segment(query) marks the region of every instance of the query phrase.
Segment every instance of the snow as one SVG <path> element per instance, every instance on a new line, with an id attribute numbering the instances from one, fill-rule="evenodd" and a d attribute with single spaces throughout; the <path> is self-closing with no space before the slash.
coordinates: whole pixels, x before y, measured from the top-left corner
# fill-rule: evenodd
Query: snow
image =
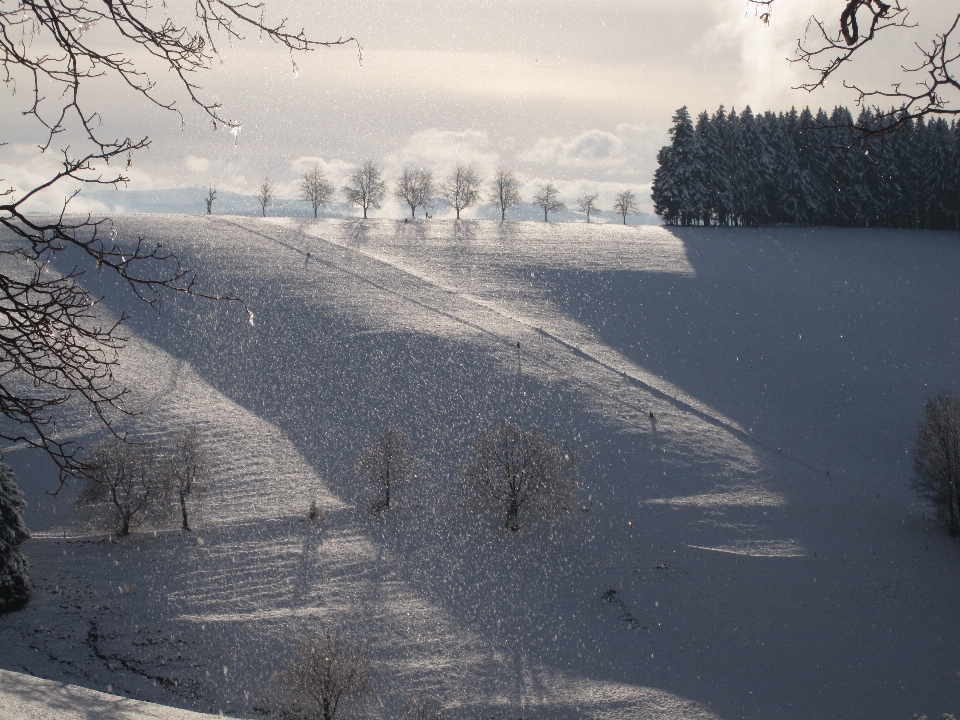
<path id="1" fill-rule="evenodd" d="M 115 218 L 121 240 L 160 239 L 197 270 L 204 289 L 242 296 L 246 305 L 173 297 L 159 315 L 126 299 L 106 276 L 87 278 L 93 291 L 108 293 L 109 312 L 131 314 L 119 379 L 134 389 L 138 434 L 155 440 L 197 422 L 209 436 L 215 482 L 197 506 L 197 533 L 147 527 L 117 543 L 78 525 L 66 498 L 44 498 L 54 475 L 41 460 L 17 449 L 4 454 L 26 494 L 34 600 L 25 610 L 0 618 L 0 668 L 191 710 L 254 717 L 277 700 L 269 679 L 305 628 L 334 624 L 371 651 L 376 691 L 348 707 L 354 716 L 396 718 L 427 695 L 443 700 L 447 717 L 674 718 L 936 716 L 960 709 L 959 631 L 952 611 L 960 586 L 960 550 L 910 494 L 908 446 L 924 399 L 940 389 L 960 389 L 960 248 L 953 233 L 871 230 L 666 228 L 524 222 L 260 219 L 131 215 Z M 536 424 L 551 437 L 576 444 L 584 455 L 576 510 L 560 523 L 528 517 L 517 534 L 465 503 L 455 480 L 479 429 L 506 416 Z M 371 501 L 353 466 L 362 448 L 391 422 L 405 430 L 425 462 L 423 476 L 397 494 L 397 507 L 376 520 L 364 511 Z M 58 425 L 89 442 L 97 428 L 81 408 Z M 33 678 L 2 674 L 3 707 Z M 318 531 L 305 518 L 314 498 L 328 520 Z"/>
<path id="2" fill-rule="evenodd" d="M 0 670 L 0 695 L 3 699 L 0 715 L 4 720 L 84 720 L 95 718 L 106 720 L 189 720 L 208 720 L 213 716 L 151 703 L 133 700 L 79 686 L 49 681 L 23 674 Z"/>

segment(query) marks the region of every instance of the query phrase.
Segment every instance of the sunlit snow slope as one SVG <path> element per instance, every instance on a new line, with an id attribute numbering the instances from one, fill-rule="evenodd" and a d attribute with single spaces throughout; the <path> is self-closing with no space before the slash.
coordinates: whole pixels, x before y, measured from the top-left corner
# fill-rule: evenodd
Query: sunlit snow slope
<path id="1" fill-rule="evenodd" d="M 954 619 L 960 587 L 960 549 L 910 495 L 908 446 L 924 399 L 940 389 L 960 390 L 960 242 L 956 234 L 818 229 L 721 230 L 540 223 L 363 221 L 127 216 L 116 219 L 121 238 L 161 240 L 197 271 L 204 290 L 241 297 L 246 305 L 170 296 L 161 315 L 131 301 L 106 277 L 88 278 L 92 290 L 107 295 L 105 312 L 131 315 L 120 374 L 142 416 L 128 425 L 142 438 L 162 438 L 199 422 L 210 440 L 216 477 L 198 505 L 197 533 L 144 529 L 118 544 L 89 533 L 70 510 L 69 497 L 43 497 L 55 484 L 48 466 L 21 450 L 6 453 L 32 503 L 27 517 L 37 536 L 25 545 L 37 593 L 27 610 L 0 619 L 0 667 L 198 711 L 256 716 L 277 707 L 270 677 L 305 628 L 334 625 L 369 648 L 376 673 L 374 691 L 346 708 L 357 717 L 398 718 L 427 696 L 444 702 L 446 717 L 563 718 L 909 717 L 960 711 L 960 629 Z M 528 517 L 517 534 L 466 503 L 457 478 L 478 430 L 507 416 L 521 420 L 581 449 L 578 508 L 560 522 Z M 406 428 L 425 462 L 417 481 L 400 490 L 396 508 L 375 520 L 354 466 L 361 449 L 390 422 Z M 81 408 L 60 427 L 90 442 L 99 431 Z M 318 533 L 304 519 L 313 498 L 324 508 L 328 523 Z"/>

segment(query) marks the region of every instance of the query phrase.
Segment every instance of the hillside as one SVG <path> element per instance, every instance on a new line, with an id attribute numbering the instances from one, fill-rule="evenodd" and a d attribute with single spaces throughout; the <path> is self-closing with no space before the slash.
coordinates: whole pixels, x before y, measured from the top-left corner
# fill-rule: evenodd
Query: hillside
<path id="1" fill-rule="evenodd" d="M 67 497 L 46 498 L 55 476 L 40 459 L 18 450 L 5 454 L 27 495 L 34 601 L 24 611 L 0 619 L 0 668 L 197 711 L 254 717 L 276 705 L 269 678 L 307 627 L 335 625 L 369 648 L 376 672 L 375 692 L 349 706 L 356 717 L 397 718 L 428 694 L 445 702 L 446 717 L 565 718 L 909 717 L 960 711 L 960 631 L 953 619 L 960 586 L 960 545 L 942 532 L 909 492 L 909 445 L 924 399 L 940 389 L 960 390 L 960 244 L 955 233 L 817 229 L 728 229 L 538 223 L 357 221 L 132 215 L 116 218 L 121 239 L 161 239 L 197 271 L 205 289 L 242 296 L 253 317 L 239 304 L 169 297 L 160 316 L 125 297 L 104 277 L 88 277 L 92 290 L 107 293 L 106 312 L 131 315 L 120 374 L 142 414 L 133 427 L 142 438 L 167 437 L 189 423 L 200 423 L 210 439 L 216 473 L 195 534 L 148 528 L 117 544 L 78 525 Z M 479 429 L 506 417 L 517 418 L 581 449 L 578 507 L 560 523 L 528 517 L 517 534 L 465 502 L 457 478 Z M 425 463 L 418 480 L 400 491 L 396 509 L 374 519 L 353 465 L 361 449 L 390 422 L 407 429 Z M 81 408 L 58 425 L 91 441 L 99 431 Z M 312 498 L 324 508 L 328 523 L 318 533 L 304 519 Z"/>

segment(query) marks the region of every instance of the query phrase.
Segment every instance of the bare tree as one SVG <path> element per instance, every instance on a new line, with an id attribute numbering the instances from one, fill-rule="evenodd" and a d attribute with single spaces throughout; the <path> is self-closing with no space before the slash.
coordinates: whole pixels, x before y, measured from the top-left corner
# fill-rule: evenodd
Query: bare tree
<path id="1" fill-rule="evenodd" d="M 599 196 L 598 194 L 587 194 L 577 199 L 577 204 L 579 209 L 586 214 L 587 222 L 590 223 L 591 214 L 603 212 L 597 207 L 596 202 Z"/>
<path id="2" fill-rule="evenodd" d="M 523 202 L 519 189 L 519 184 L 512 172 L 499 167 L 492 182 L 489 201 L 495 204 L 501 211 L 501 221 L 505 220 L 506 211 L 520 206 Z"/>
<path id="3" fill-rule="evenodd" d="M 262 208 L 262 215 L 264 218 L 267 205 L 271 203 L 275 196 L 275 190 L 273 182 L 269 178 L 265 176 L 261 183 L 255 196 Z"/>
<path id="4" fill-rule="evenodd" d="M 166 479 L 177 496 L 182 518 L 182 530 L 191 530 L 188 520 L 187 499 L 199 493 L 209 474 L 209 456 L 203 434 L 199 427 L 193 426 L 183 431 L 174 441 L 172 448 L 164 456 L 164 469 L 166 473 Z"/>
<path id="5" fill-rule="evenodd" d="M 617 194 L 614 204 L 613 209 L 617 212 L 622 215 L 624 226 L 626 223 L 626 215 L 640 212 L 636 196 L 631 190 L 626 189 Z"/>
<path id="6" fill-rule="evenodd" d="M 217 198 L 217 190 L 209 186 L 208 191 L 208 196 L 205 198 L 207 213 L 209 216 L 212 212 L 212 207 L 213 203 Z"/>
<path id="7" fill-rule="evenodd" d="M 194 18 L 154 12 L 141 0 L 49 2 L 25 1 L 0 4 L 0 60 L 13 103 L 41 135 L 38 151 L 61 157 L 60 167 L 35 186 L 0 190 L 0 224 L 19 245 L 0 250 L 0 254 L 16 261 L 17 274 L 0 273 L 0 315 L 6 324 L 0 338 L 0 411 L 8 420 L 0 437 L 43 449 L 59 467 L 61 484 L 79 469 L 79 447 L 53 433 L 56 410 L 71 397 L 83 400 L 109 429 L 113 411 L 124 412 L 120 401 L 124 393 L 111 376 L 117 350 L 124 344 L 117 327 L 97 321 L 90 307 L 97 301 L 77 284 L 85 268 L 115 273 L 134 293 L 156 307 L 164 290 L 196 293 L 191 272 L 159 244 L 117 236 L 116 227 L 107 219 L 70 220 L 66 214 L 75 183 L 97 186 L 123 184 L 136 152 L 151 145 L 149 138 L 114 136 L 107 110 L 128 105 L 122 97 L 105 102 L 94 78 L 114 78 L 134 96 L 141 96 L 157 107 L 179 113 L 177 93 L 202 112 L 215 129 L 222 126 L 236 135 L 241 123 L 226 116 L 220 104 L 208 99 L 195 78 L 216 63 L 219 40 L 239 41 L 248 30 L 293 53 L 356 42 L 353 38 L 317 43 L 302 32 L 288 32 L 286 20 L 269 21 L 263 4 L 234 0 L 198 0 L 190 5 Z M 46 194 L 68 195 L 61 213 L 43 217 L 28 214 L 30 204 Z M 48 260 L 69 248 L 76 249 L 77 267 L 61 274 Z M 173 79 L 172 95 L 167 95 L 144 69 L 155 62 Z M 14 162 L 1 153 L 18 152 L 15 146 L 0 142 L 0 167 Z M 101 32 L 86 32 L 98 24 Z"/>
<path id="8" fill-rule="evenodd" d="M 366 219 L 369 208 L 379 209 L 386 194 L 386 185 L 380 169 L 372 160 L 368 160 L 351 175 L 348 185 L 343 188 L 348 203 L 355 205 L 363 209 L 363 218 Z"/>
<path id="9" fill-rule="evenodd" d="M 305 172 L 300 182 L 300 199 L 312 205 L 315 219 L 318 215 L 318 208 L 330 202 L 333 196 L 334 189 L 319 166 L 315 164 L 312 168 Z"/>
<path id="10" fill-rule="evenodd" d="M 361 649 L 350 646 L 337 631 L 329 628 L 319 633 L 312 633 L 295 648 L 293 656 L 280 671 L 275 674 L 274 680 L 284 692 L 284 703 L 296 714 L 305 717 L 320 717 L 324 720 L 334 720 L 344 698 L 366 692 L 372 684 L 372 674 L 367 654 Z"/>
<path id="11" fill-rule="evenodd" d="M 477 203 L 480 198 L 480 190 L 481 180 L 473 167 L 458 163 L 454 169 L 441 185 L 441 192 L 444 199 L 456 212 L 456 217 L 459 221 L 461 211 Z"/>
<path id="12" fill-rule="evenodd" d="M 360 455 L 357 466 L 362 476 L 377 489 L 379 497 L 371 509 L 374 514 L 390 507 L 392 490 L 398 485 L 407 482 L 413 477 L 418 463 L 415 455 L 411 452 L 409 437 L 401 429 L 391 425 L 369 446 Z"/>
<path id="13" fill-rule="evenodd" d="M 874 119 L 868 126 L 857 122 L 850 127 L 857 131 L 857 141 L 891 132 L 925 116 L 960 116 L 960 58 L 954 33 L 960 33 L 960 13 L 943 34 L 936 34 L 927 47 L 917 46 L 920 55 L 915 62 L 905 61 L 901 66 L 905 72 L 918 75 L 914 83 L 893 82 L 888 90 L 870 90 L 844 80 L 843 84 L 857 93 L 857 105 L 872 106 Z M 801 88 L 811 91 L 824 86 L 829 78 L 853 60 L 859 50 L 877 39 L 880 33 L 891 29 L 913 27 L 908 18 L 908 9 L 897 0 L 845 0 L 834 32 L 829 30 L 827 23 L 813 16 L 809 19 L 804 36 L 798 40 L 794 61 L 805 64 L 813 73 L 813 81 L 801 84 Z M 760 10 L 760 19 L 768 24 L 775 0 L 748 0 Z"/>
<path id="14" fill-rule="evenodd" d="M 161 514 L 165 500 L 165 484 L 160 472 L 158 447 L 148 444 L 133 444 L 114 438 L 91 448 L 85 465 L 86 479 L 77 496 L 77 507 L 92 506 L 106 511 L 113 531 L 120 537 L 129 535 L 132 525 L 138 525 L 155 514 Z"/>
<path id="15" fill-rule="evenodd" d="M 541 208 L 544 213 L 544 221 L 548 221 L 548 213 L 560 211 L 565 209 L 565 205 L 557 199 L 559 194 L 558 190 L 551 182 L 545 185 L 540 186 L 533 199 L 532 204 Z"/>
<path id="16" fill-rule="evenodd" d="M 405 168 L 395 190 L 395 197 L 399 200 L 406 203 L 411 209 L 411 217 L 415 219 L 415 212 L 418 207 L 422 207 L 426 210 L 429 206 L 429 202 L 434 192 L 433 177 L 429 170 L 419 169 L 409 169 Z"/>
<path id="17" fill-rule="evenodd" d="M 477 496 L 482 503 L 491 505 L 505 515 L 505 527 L 514 531 L 518 529 L 520 511 L 533 507 L 548 511 L 568 508 L 572 502 L 574 488 L 571 474 L 578 466 L 578 458 L 570 448 L 562 448 L 536 429 L 527 429 L 510 420 L 480 432 L 471 462 L 464 471 L 463 477 L 466 488 Z"/>
<path id="18" fill-rule="evenodd" d="M 913 455 L 915 474 L 912 486 L 920 496 L 930 501 L 952 535 L 960 534 L 960 396 L 953 396 L 949 393 L 941 393 L 925 403 L 923 420 L 919 423 L 913 443 Z"/>

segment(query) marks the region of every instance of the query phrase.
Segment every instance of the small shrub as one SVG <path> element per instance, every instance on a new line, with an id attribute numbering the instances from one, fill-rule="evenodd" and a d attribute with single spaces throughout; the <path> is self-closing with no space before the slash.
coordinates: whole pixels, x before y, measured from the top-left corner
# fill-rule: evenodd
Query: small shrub
<path id="1" fill-rule="evenodd" d="M 328 628 L 319 633 L 310 634 L 295 647 L 293 655 L 283 668 L 274 675 L 274 680 L 281 690 L 284 705 L 296 716 L 334 720 L 344 698 L 366 692 L 372 684 L 372 675 L 367 655 L 364 650 L 350 646 L 336 630 Z"/>
<path id="2" fill-rule="evenodd" d="M 314 498 L 311 502 L 307 515 L 308 522 L 316 528 L 319 528 L 326 524 L 326 517 L 325 515 L 318 505 Z"/>

